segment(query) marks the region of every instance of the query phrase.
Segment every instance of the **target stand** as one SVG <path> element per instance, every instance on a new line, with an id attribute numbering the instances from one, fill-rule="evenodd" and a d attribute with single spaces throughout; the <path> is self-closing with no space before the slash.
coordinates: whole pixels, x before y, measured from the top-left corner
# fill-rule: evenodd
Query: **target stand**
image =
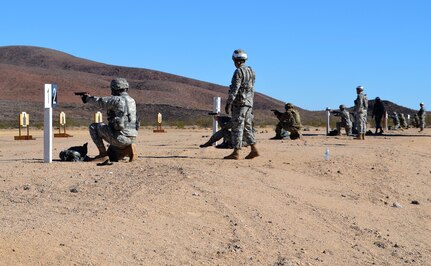
<path id="1" fill-rule="evenodd" d="M 29 133 L 29 114 L 25 113 L 27 112 L 21 112 L 19 116 L 19 134 L 18 136 L 14 136 L 14 140 L 36 140 Z M 21 132 L 22 132 L 22 128 L 27 128 L 27 133 L 26 135 L 22 135 Z"/>
<path id="2" fill-rule="evenodd" d="M 73 137 L 73 136 L 66 133 L 66 116 L 64 112 L 60 112 L 59 117 L 59 133 L 55 133 L 54 136 L 55 137 L 63 137 L 61 138 Z M 63 128 L 63 132 L 61 132 L 62 130 Z"/>
<path id="3" fill-rule="evenodd" d="M 157 118 L 157 124 L 156 129 L 153 129 L 153 133 L 166 133 L 166 132 L 162 127 L 162 114 L 160 113 L 158 113 Z"/>

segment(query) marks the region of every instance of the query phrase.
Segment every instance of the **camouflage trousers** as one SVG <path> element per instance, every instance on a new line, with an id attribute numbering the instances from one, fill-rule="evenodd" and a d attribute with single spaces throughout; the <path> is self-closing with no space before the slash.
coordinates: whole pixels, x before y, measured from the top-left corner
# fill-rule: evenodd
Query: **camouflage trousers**
<path id="1" fill-rule="evenodd" d="M 226 129 L 222 128 L 212 135 L 208 142 L 210 143 L 214 143 L 223 138 L 223 142 L 224 142 L 229 145 L 231 145 L 231 139 L 232 139 L 231 135 L 231 131 L 228 129 Z"/>
<path id="2" fill-rule="evenodd" d="M 284 130 L 290 132 L 290 134 L 298 135 L 300 131 L 301 128 L 297 126 L 286 124 L 288 123 L 279 122 L 276 127 L 275 131 L 276 133 L 276 137 L 281 137 L 282 135 L 282 130 Z"/>
<path id="3" fill-rule="evenodd" d="M 362 134 L 366 132 L 367 117 L 367 113 L 365 112 L 361 113 L 358 113 L 356 116 L 356 127 L 359 134 Z"/>
<path id="4" fill-rule="evenodd" d="M 336 122 L 336 128 L 338 132 L 338 135 L 341 135 L 341 128 L 344 128 L 346 132 L 347 137 L 348 136 L 352 135 L 352 128 L 351 124 L 349 125 L 348 123 L 342 122 Z"/>
<path id="5" fill-rule="evenodd" d="M 232 111 L 232 120 L 231 118 L 232 126 L 232 147 L 239 149 L 243 146 L 243 140 L 247 145 L 252 145 L 256 143 L 255 138 L 253 127 L 253 118 L 252 108 L 247 106 L 233 106 Z"/>
<path id="6" fill-rule="evenodd" d="M 130 137 L 122 135 L 121 132 L 111 129 L 110 126 L 103 123 L 92 123 L 89 127 L 90 136 L 97 147 L 100 153 L 106 153 L 106 148 L 103 142 L 103 140 L 111 145 L 122 149 L 134 143 L 135 141 L 135 137 Z"/>
<path id="7" fill-rule="evenodd" d="M 425 127 L 425 119 L 421 118 L 419 120 L 419 126 L 420 130 L 423 130 Z"/>

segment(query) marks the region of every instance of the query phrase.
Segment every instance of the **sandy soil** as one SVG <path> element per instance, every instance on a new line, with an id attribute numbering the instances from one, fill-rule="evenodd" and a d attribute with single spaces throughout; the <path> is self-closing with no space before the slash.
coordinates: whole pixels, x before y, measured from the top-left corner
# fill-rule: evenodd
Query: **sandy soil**
<path id="1" fill-rule="evenodd" d="M 97 154 L 86 130 L 68 130 L 73 138 L 54 138 L 53 163 L 43 163 L 43 132 L 34 130 L 31 134 L 37 139 L 29 141 L 13 141 L 17 131 L 0 131 L 0 265 L 362 265 L 431 265 L 431 128 L 420 134 L 414 129 L 359 141 L 346 137 L 326 137 L 323 131 L 307 131 L 303 140 L 268 140 L 274 134 L 273 129 L 258 129 L 258 145 L 261 156 L 252 160 L 229 161 L 220 159 L 232 151 L 212 148 L 199 149 L 198 145 L 206 141 L 211 132 L 203 129 L 169 129 L 167 133 L 154 133 L 149 129 L 141 130 L 138 140 L 139 160 L 129 163 L 123 162 L 101 167 L 93 163 L 65 163 L 57 161 L 60 150 L 89 141 L 90 156 Z M 326 162 L 323 157 L 326 146 L 330 151 L 330 159 Z M 249 150 L 242 150 L 243 157 Z"/>

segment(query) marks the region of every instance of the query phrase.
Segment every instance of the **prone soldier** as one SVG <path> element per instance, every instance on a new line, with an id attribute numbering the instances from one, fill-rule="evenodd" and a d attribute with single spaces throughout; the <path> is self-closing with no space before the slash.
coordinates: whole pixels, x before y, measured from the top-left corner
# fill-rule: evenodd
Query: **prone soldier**
<path id="1" fill-rule="evenodd" d="M 219 130 L 212 135 L 208 141 L 203 144 L 200 145 L 201 148 L 212 146 L 213 144 L 214 143 L 223 138 L 223 142 L 215 147 L 218 148 L 233 148 L 232 145 L 232 139 L 231 130 L 232 126 L 231 117 L 227 116 L 223 116 L 217 113 L 209 113 L 209 115 L 214 115 L 214 119 L 218 121 L 220 126 L 220 130 Z"/>

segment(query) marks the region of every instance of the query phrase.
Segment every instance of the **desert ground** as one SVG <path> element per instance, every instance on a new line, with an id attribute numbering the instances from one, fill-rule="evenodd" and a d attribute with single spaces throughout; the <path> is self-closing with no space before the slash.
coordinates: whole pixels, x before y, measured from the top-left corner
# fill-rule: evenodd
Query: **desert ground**
<path id="1" fill-rule="evenodd" d="M 153 133 L 151 128 L 141 129 L 137 142 L 139 158 L 132 162 L 119 162 L 109 166 L 98 166 L 93 162 L 60 162 L 58 154 L 63 149 L 89 142 L 89 156 L 98 154 L 86 129 L 70 129 L 71 138 L 53 138 L 53 163 L 43 163 L 43 131 L 35 129 L 30 131 L 36 140 L 14 141 L 19 130 L 0 130 L 0 265 L 431 265 L 431 128 L 419 134 L 416 129 L 389 132 L 383 136 L 369 136 L 363 141 L 344 136 L 338 137 L 326 137 L 324 129 L 313 129 L 305 132 L 302 140 L 269 140 L 274 134 L 273 128 L 259 128 L 257 136 L 258 146 L 261 156 L 252 160 L 222 160 L 232 150 L 198 147 L 212 134 L 210 129 L 179 129 L 167 128 L 167 133 Z M 329 160 L 323 159 L 326 147 L 330 152 Z M 250 151 L 245 147 L 241 152 L 243 158 Z"/>

